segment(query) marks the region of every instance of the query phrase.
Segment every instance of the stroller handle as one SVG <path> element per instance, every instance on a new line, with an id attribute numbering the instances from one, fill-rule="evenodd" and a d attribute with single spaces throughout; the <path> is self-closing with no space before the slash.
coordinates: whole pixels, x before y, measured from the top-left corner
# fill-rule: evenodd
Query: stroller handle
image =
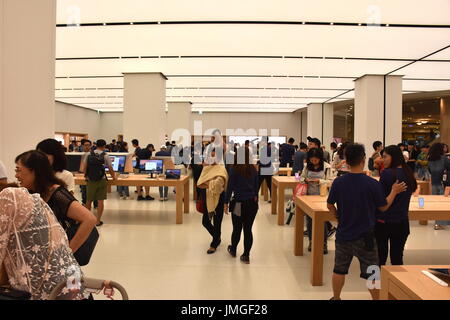
<path id="1" fill-rule="evenodd" d="M 129 300 L 129 296 L 123 286 L 116 282 L 112 281 L 103 280 L 90 278 L 82 278 L 81 283 L 87 288 L 96 290 L 100 290 L 104 289 L 107 285 L 118 290 L 122 296 L 122 300 Z M 65 280 L 56 286 L 51 293 L 48 300 L 56 300 L 57 297 L 66 286 L 67 284 Z"/>

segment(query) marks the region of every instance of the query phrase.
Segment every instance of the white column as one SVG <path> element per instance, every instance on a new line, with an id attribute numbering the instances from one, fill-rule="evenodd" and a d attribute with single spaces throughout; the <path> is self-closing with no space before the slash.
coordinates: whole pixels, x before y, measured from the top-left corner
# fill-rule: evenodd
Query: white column
<path id="1" fill-rule="evenodd" d="M 382 141 L 386 146 L 400 143 L 402 136 L 402 76 L 386 76 L 386 81 L 384 75 L 365 75 L 355 81 L 355 109 L 354 130 L 355 134 L 354 141 L 365 145 L 367 155 L 370 156 L 373 151 L 372 145 L 374 141 Z"/>
<path id="2" fill-rule="evenodd" d="M 124 140 L 130 142 L 134 139 L 138 139 L 142 148 L 144 147 L 151 142 L 157 148 L 165 142 L 165 135 L 167 131 L 166 104 L 166 82 L 167 78 L 161 73 L 124 73 L 124 101 L 123 126 Z"/>
<path id="3" fill-rule="evenodd" d="M 311 103 L 313 104 L 308 104 L 307 111 L 307 136 L 320 139 L 322 144 L 327 146 L 332 142 L 333 136 L 333 127 L 334 121 L 333 117 L 334 115 L 333 104 Z M 306 137 L 304 137 L 305 142 L 306 144 Z"/>
<path id="4" fill-rule="evenodd" d="M 171 142 L 173 138 L 171 137 L 175 130 L 180 129 L 184 129 L 189 131 L 192 126 L 192 102 L 168 102 L 167 125 L 167 131 L 168 137 Z"/>
<path id="5" fill-rule="evenodd" d="M 56 0 L 0 0 L 0 146 L 0 159 L 7 167 L 9 180 L 14 180 L 14 158 L 21 153 L 35 148 L 38 142 L 46 138 L 53 138 L 55 133 L 55 100 L 54 96 L 55 70 Z"/>

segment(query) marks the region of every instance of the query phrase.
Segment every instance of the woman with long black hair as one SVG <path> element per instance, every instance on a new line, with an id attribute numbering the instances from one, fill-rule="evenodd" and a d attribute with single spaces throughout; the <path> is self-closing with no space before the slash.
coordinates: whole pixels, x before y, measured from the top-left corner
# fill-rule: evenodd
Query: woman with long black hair
<path id="1" fill-rule="evenodd" d="M 252 163 L 249 148 L 245 147 L 241 147 L 235 155 L 234 165 L 230 168 L 228 185 L 225 200 L 224 212 L 228 215 L 229 203 L 232 216 L 233 230 L 231 240 L 231 245 L 228 246 L 227 250 L 232 257 L 236 257 L 237 247 L 240 241 L 242 230 L 244 234 L 244 251 L 240 258 L 243 263 L 250 264 L 250 253 L 253 243 L 253 238 L 252 227 L 259 208 L 258 203 L 259 177 L 258 172 Z"/>
<path id="2" fill-rule="evenodd" d="M 417 188 L 417 182 L 411 169 L 407 164 L 401 150 L 398 146 L 392 145 L 384 149 L 383 157 L 385 169 L 381 173 L 380 181 L 387 197 L 390 193 L 393 185 L 398 181 L 407 183 L 407 189 L 405 192 L 398 194 L 390 208 L 386 212 L 377 212 L 377 222 L 375 228 L 375 235 L 378 247 L 379 261 L 379 265 L 385 265 L 387 260 L 388 255 L 390 252 L 390 260 L 392 265 L 403 265 L 403 255 L 404 247 L 410 232 L 408 212 L 411 197 Z"/>

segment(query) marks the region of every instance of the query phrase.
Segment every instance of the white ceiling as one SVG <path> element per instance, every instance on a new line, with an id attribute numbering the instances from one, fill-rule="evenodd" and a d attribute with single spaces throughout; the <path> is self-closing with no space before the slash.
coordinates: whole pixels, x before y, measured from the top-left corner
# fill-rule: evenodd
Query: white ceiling
<path id="1" fill-rule="evenodd" d="M 291 112 L 312 103 L 353 98 L 353 80 L 365 74 L 386 74 L 450 45 L 450 0 L 425 1 L 375 0 L 280 1 L 246 0 L 235 1 L 137 0 L 58 0 L 56 56 L 56 99 L 100 111 L 121 111 L 123 107 L 123 72 L 163 72 L 167 77 L 167 101 L 192 101 L 194 111 L 242 111 Z M 450 47 L 391 74 L 404 75 L 403 90 L 407 92 L 450 90 Z M 103 25 L 103 23 L 124 23 L 124 25 Z M 100 24 L 98 27 L 84 24 Z M 365 25 L 375 23 L 382 26 Z M 338 99 L 330 99 L 342 94 Z M 75 27 L 66 25 L 81 24 Z"/>

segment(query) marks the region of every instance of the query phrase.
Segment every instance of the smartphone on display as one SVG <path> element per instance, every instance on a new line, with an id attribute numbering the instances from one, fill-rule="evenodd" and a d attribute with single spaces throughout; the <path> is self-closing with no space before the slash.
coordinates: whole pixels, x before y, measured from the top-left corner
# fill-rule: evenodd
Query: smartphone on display
<path id="1" fill-rule="evenodd" d="M 422 197 L 421 197 L 418 199 L 419 203 L 419 208 L 422 209 L 424 208 L 425 199 Z"/>
<path id="2" fill-rule="evenodd" d="M 429 268 L 429 270 L 438 274 L 441 275 L 448 277 L 450 277 L 450 269 L 438 268 Z"/>

